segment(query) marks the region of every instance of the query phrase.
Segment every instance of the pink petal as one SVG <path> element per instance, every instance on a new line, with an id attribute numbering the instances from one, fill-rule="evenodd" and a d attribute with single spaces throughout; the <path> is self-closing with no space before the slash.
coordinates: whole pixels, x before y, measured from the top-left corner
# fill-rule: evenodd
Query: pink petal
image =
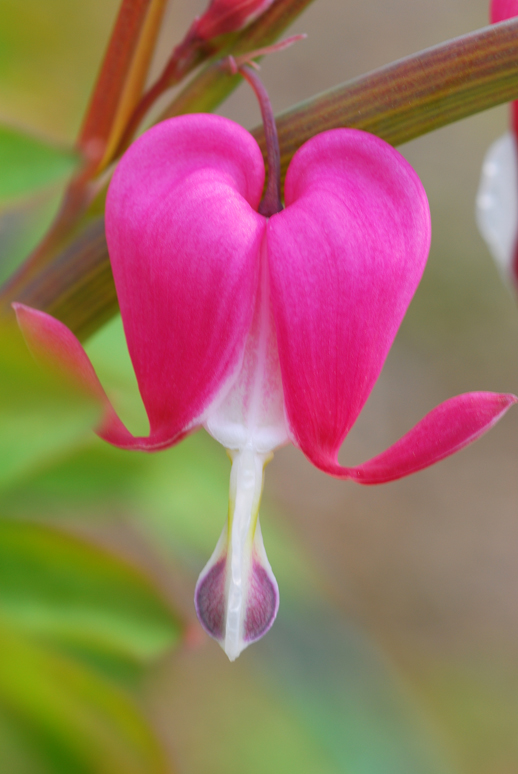
<path id="1" fill-rule="evenodd" d="M 316 465 L 325 460 L 335 462 L 340 445 L 356 419 L 372 389 L 424 269 L 430 242 L 430 216 L 425 192 L 414 170 L 396 150 L 376 137 L 360 131 L 338 129 L 315 136 L 299 150 L 291 162 L 286 181 L 286 209 L 269 220 L 267 234 L 273 311 L 276 325 L 287 416 L 294 441 Z"/>
<path id="2" fill-rule="evenodd" d="M 354 468 L 343 467 L 324 457 L 315 463 L 326 472 L 341 478 L 353 479 L 362 484 L 378 484 L 398 479 L 425 468 L 458 451 L 474 441 L 496 424 L 512 405 L 518 402 L 518 398 L 510 394 L 499 394 L 487 392 L 474 392 L 460 395 L 441 404 L 425 416 L 417 425 L 386 451 L 363 464 Z"/>
<path id="3" fill-rule="evenodd" d="M 239 363 L 252 316 L 258 284 L 260 248 L 266 220 L 255 212 L 261 197 L 264 178 L 263 159 L 254 138 L 241 127 L 221 117 L 209 115 L 188 115 L 166 121 L 149 130 L 129 149 L 118 166 L 109 189 L 106 211 L 106 227 L 109 250 L 128 346 L 154 438 L 169 442 L 203 421 L 203 413 Z"/>
<path id="4" fill-rule="evenodd" d="M 518 16 L 518 0 L 492 0 L 490 8 L 490 19 L 492 23 L 496 23 Z"/>
<path id="5" fill-rule="evenodd" d="M 35 357 L 44 364 L 50 366 L 91 395 L 98 399 L 104 410 L 103 418 L 96 431 L 99 436 L 110 443 L 123 448 L 146 448 L 146 439 L 135 439 L 129 432 L 117 416 L 100 382 L 86 353 L 77 338 L 65 325 L 48 314 L 19 303 L 14 303 L 13 307 L 16 313 L 18 323 L 28 346 Z"/>

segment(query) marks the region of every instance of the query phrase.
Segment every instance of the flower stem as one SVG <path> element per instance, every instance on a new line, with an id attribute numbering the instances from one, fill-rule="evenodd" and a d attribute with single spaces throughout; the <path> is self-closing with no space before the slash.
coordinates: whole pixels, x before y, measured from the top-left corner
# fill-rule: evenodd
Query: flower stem
<path id="1" fill-rule="evenodd" d="M 268 180 L 265 195 L 258 208 L 258 212 L 266 217 L 270 217 L 283 209 L 281 197 L 280 150 L 276 124 L 271 103 L 266 89 L 255 70 L 251 66 L 242 64 L 238 70 L 253 88 L 259 102 L 264 128 L 267 152 L 268 170 Z"/>

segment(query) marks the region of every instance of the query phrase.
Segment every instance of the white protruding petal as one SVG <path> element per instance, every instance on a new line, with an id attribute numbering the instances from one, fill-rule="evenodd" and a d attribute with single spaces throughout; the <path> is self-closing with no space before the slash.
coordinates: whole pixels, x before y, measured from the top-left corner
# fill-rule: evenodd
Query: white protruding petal
<path id="1" fill-rule="evenodd" d="M 261 276 L 252 324 L 246 343 L 242 362 L 229 387 L 210 408 L 205 419 L 205 427 L 216 440 L 228 449 L 242 449 L 248 447 L 263 455 L 288 442 L 288 432 L 285 418 L 283 393 L 275 328 L 270 307 L 269 282 L 266 255 L 266 242 L 263 242 L 261 260 Z"/>
<path id="2" fill-rule="evenodd" d="M 211 558 L 201 574 L 195 590 L 195 602 L 198 618 L 208 633 L 218 641 L 232 662 L 250 644 L 264 635 L 272 625 L 278 610 L 279 597 L 277 584 L 266 555 L 258 519 L 258 514 L 263 482 L 263 468 L 269 457 L 247 449 L 232 453 L 232 464 L 228 523 L 225 527 Z"/>
<path id="3" fill-rule="evenodd" d="M 497 264 L 508 280 L 510 278 L 518 233 L 518 170 L 516 141 L 513 135 L 508 133 L 492 144 L 487 153 L 483 165 L 476 203 L 476 215 L 478 227 L 490 250 Z"/>
<path id="4" fill-rule="evenodd" d="M 276 334 L 270 302 L 269 279 L 265 240 L 262 245 L 260 278 L 251 327 L 246 341 L 242 360 L 235 373 L 205 414 L 204 423 L 207 430 L 214 438 L 228 449 L 232 460 L 228 521 L 211 558 L 201 574 L 196 587 L 195 602 L 198 618 L 208 633 L 218 640 L 232 662 L 251 643 L 263 636 L 273 624 L 279 604 L 278 587 L 266 555 L 258 519 L 259 506 L 263 483 L 263 467 L 272 455 L 272 451 L 289 440 L 285 411 Z"/>

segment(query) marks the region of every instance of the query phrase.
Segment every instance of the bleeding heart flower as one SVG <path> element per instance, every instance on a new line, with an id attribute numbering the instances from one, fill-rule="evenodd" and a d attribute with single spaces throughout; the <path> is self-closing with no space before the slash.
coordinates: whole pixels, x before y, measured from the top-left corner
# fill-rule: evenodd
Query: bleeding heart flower
<path id="1" fill-rule="evenodd" d="M 33 352 L 55 363 L 98 395 L 106 410 L 97 434 L 118 447 L 151 451 L 169 447 L 202 425 L 229 450 L 232 461 L 228 523 L 196 587 L 196 610 L 205 629 L 220 642 L 231 659 L 270 628 L 278 608 L 278 587 L 265 554 L 258 518 L 264 466 L 275 448 L 292 441 L 316 467 L 335 476 L 369 485 L 394 480 L 432 464 L 465 446 L 491 427 L 517 398 L 484 392 L 462 395 L 441 404 L 390 449 L 358 467 L 341 467 L 337 460 L 338 450 L 368 398 L 424 269 L 430 242 L 430 218 L 425 192 L 415 172 L 398 152 L 379 138 L 357 130 L 337 129 L 316 136 L 298 150 L 287 172 L 284 210 L 268 218 L 258 213 L 265 176 L 262 154 L 252 136 L 236 123 L 214 115 L 189 115 L 168 120 L 147 131 L 124 155 L 111 182 L 106 209 L 106 232 L 126 338 L 150 425 L 149 436 L 135 439 L 117 417 L 78 339 L 61 323 L 44 313 L 16 304 L 19 323 Z"/>
<path id="2" fill-rule="evenodd" d="M 509 131 L 491 145 L 484 160 L 476 203 L 477 225 L 505 279 L 512 282 L 518 290 L 518 114 L 518 102 L 514 101 L 511 105 L 511 126 Z M 497 23 L 518 16 L 518 0 L 492 0 L 490 8 L 491 23 Z"/>
<path id="3" fill-rule="evenodd" d="M 274 0 L 212 0 L 204 14 L 195 21 L 192 28 L 199 38 L 208 41 L 220 35 L 241 30 L 265 12 Z"/>

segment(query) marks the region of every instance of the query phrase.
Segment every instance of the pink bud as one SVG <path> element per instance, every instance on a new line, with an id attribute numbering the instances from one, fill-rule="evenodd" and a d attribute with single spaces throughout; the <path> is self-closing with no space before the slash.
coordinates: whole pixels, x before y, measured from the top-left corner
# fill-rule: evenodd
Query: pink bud
<path id="1" fill-rule="evenodd" d="M 208 8 L 202 16 L 194 22 L 193 29 L 202 40 L 210 40 L 220 35 L 240 30 L 264 13 L 274 0 L 211 0 Z"/>

